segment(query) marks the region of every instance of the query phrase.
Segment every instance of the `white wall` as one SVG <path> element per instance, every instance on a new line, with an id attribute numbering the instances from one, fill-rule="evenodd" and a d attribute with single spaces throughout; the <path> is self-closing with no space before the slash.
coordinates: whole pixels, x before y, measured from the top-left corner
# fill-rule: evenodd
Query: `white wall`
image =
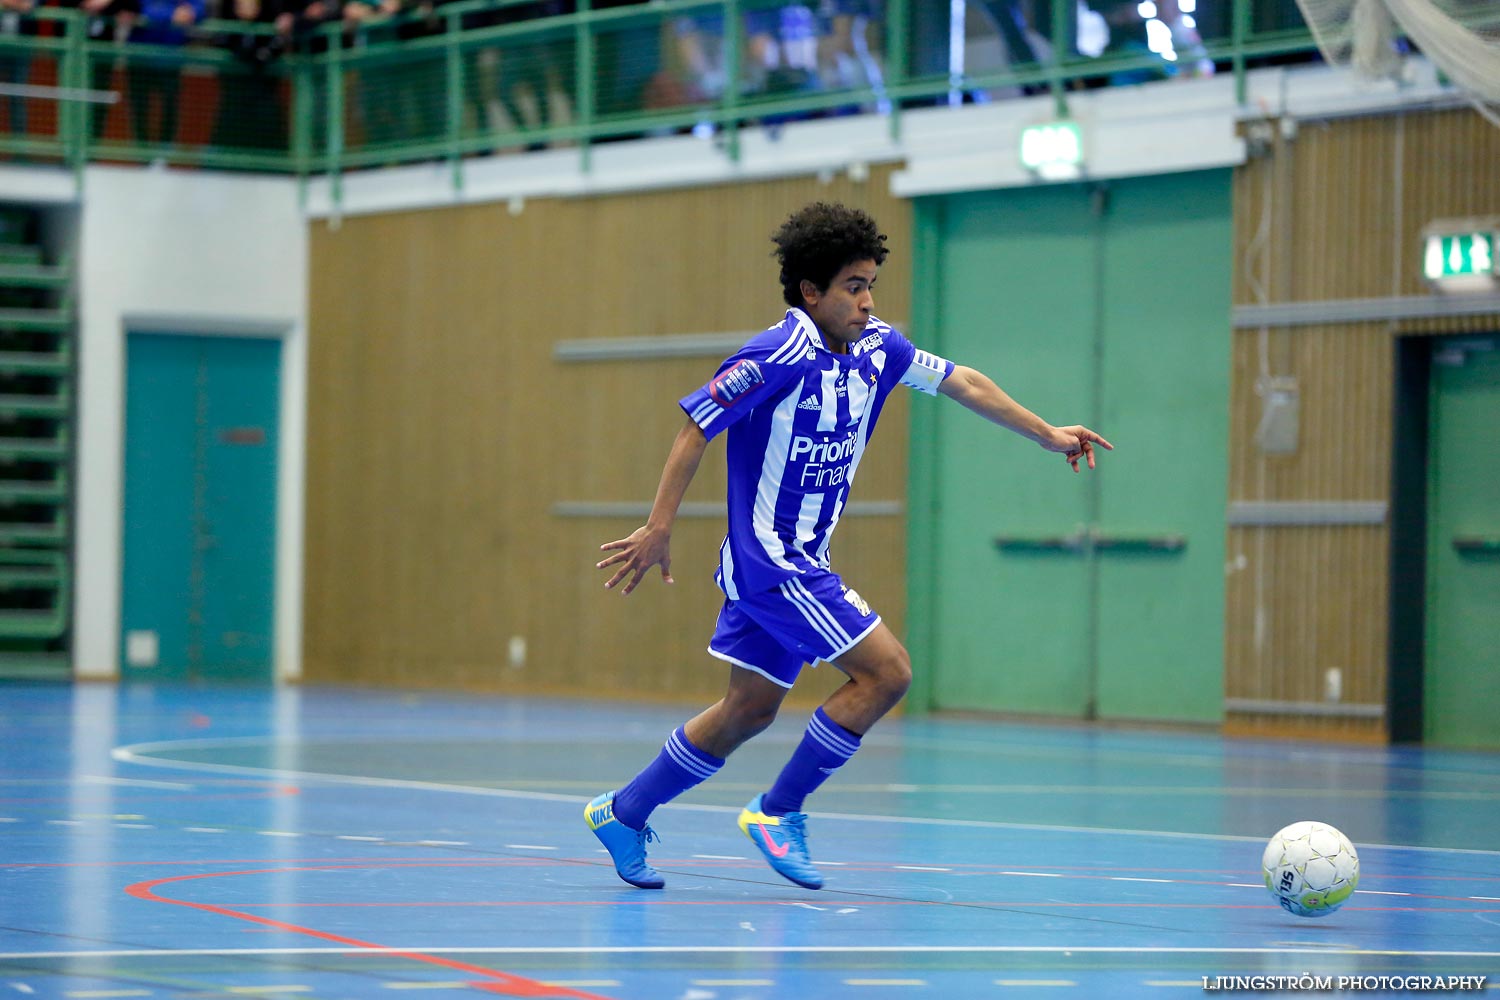
<path id="1" fill-rule="evenodd" d="M 79 291 L 78 465 L 73 659 L 75 675 L 83 679 L 117 677 L 120 618 L 125 337 L 128 322 L 160 331 L 247 333 L 283 336 L 275 606 L 276 677 L 287 680 L 300 675 L 302 557 L 306 390 L 307 230 L 294 179 L 135 168 L 89 167 L 82 186 L 76 287 Z"/>

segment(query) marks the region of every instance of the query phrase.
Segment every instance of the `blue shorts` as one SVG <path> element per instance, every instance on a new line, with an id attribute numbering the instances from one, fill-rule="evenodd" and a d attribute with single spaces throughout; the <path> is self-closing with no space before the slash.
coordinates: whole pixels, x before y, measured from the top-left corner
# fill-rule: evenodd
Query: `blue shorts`
<path id="1" fill-rule="evenodd" d="M 777 588 L 724 602 L 708 650 L 713 656 L 761 674 L 784 688 L 791 688 L 805 663 L 836 660 L 879 625 L 881 619 L 855 591 L 846 587 L 836 573 L 816 571 L 787 579 Z"/>

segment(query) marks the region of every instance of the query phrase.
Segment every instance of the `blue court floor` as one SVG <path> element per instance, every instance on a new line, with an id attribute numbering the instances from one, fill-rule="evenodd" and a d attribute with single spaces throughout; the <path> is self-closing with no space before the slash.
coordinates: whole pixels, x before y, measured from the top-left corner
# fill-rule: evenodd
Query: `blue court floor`
<path id="1" fill-rule="evenodd" d="M 739 807 L 767 785 L 802 732 L 806 713 L 793 711 L 733 758 L 717 778 L 655 814 L 653 860 L 669 879 L 665 892 L 624 885 L 581 822 L 584 802 L 633 775 L 689 709 L 316 688 L 271 690 L 0 684 L 0 997 L 242 997 L 383 998 L 464 994 L 671 1000 L 1193 996 L 1214 976 L 1485 975 L 1500 981 L 1500 756 L 1229 740 L 1207 735 L 946 719 L 887 720 L 869 736 L 861 753 L 810 801 L 810 843 L 829 880 L 821 893 L 798 889 L 766 869 L 734 824 Z M 1260 882 L 1259 854 L 1270 833 L 1300 818 L 1338 825 L 1360 849 L 1361 889 L 1341 911 L 1317 921 L 1283 913 Z"/>

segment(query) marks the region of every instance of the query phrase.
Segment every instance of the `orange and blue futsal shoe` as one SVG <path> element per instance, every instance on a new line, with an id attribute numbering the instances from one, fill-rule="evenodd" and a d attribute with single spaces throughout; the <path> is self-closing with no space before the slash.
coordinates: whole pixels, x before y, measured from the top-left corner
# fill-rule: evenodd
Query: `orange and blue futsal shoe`
<path id="1" fill-rule="evenodd" d="M 740 813 L 738 826 L 760 850 L 765 859 L 775 871 L 799 886 L 814 890 L 822 888 L 824 881 L 820 872 L 814 868 L 807 851 L 805 825 L 807 817 L 805 813 L 791 813 L 780 816 L 769 816 L 763 812 L 763 794 L 752 800 Z"/>
<path id="2" fill-rule="evenodd" d="M 628 883 L 640 888 L 659 889 L 664 886 L 664 878 L 646 862 L 646 843 L 660 839 L 649 825 L 640 830 L 629 828 L 615 818 L 613 811 L 615 791 L 609 791 L 595 798 L 586 806 L 584 814 L 587 825 L 610 854 L 619 877 Z"/>

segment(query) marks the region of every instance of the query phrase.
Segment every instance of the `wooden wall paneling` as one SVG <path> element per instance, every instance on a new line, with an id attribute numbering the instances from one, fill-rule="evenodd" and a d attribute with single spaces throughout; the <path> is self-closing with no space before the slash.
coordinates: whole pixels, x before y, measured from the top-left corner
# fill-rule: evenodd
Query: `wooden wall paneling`
<path id="1" fill-rule="evenodd" d="M 1500 133 L 1469 109 L 1297 122 L 1295 129 L 1275 128 L 1264 153 L 1254 156 L 1235 175 L 1236 303 L 1245 304 L 1423 295 L 1430 292 L 1421 275 L 1420 234 L 1432 220 L 1500 213 Z M 1495 330 L 1494 316 L 1461 319 L 1304 326 L 1235 332 L 1231 393 L 1230 500 L 1389 500 L 1394 333 L 1440 333 Z M 1229 527 L 1225 665 L 1227 697 L 1316 702 L 1323 700 L 1323 670 L 1341 667 L 1345 703 L 1382 703 L 1386 696 L 1386 599 L 1389 533 L 1385 526 L 1253 527 Z M 1295 377 L 1300 393 L 1300 440 L 1295 455 L 1266 455 L 1254 441 L 1262 410 L 1258 386 L 1262 374 Z M 1261 735 L 1321 736 L 1359 741 L 1384 740 L 1384 720 L 1231 714 L 1226 730 Z"/>
<path id="2" fill-rule="evenodd" d="M 561 500 L 650 501 L 671 441 L 684 419 L 674 402 L 712 374 L 716 358 L 559 364 L 550 352 L 558 339 L 758 331 L 782 312 L 769 235 L 788 213 L 812 199 L 840 200 L 872 210 L 895 250 L 877 285 L 877 312 L 899 322 L 910 315 L 910 207 L 888 195 L 888 168 L 878 168 L 865 183 L 811 178 L 594 199 L 529 202 L 518 216 L 497 204 L 346 219 L 338 229 L 317 223 L 312 234 L 306 667 L 308 680 L 703 701 L 721 691 L 724 674 L 703 651 L 721 598 L 710 580 L 723 522 L 682 518 L 674 534 L 674 588 L 651 580 L 627 600 L 603 591 L 596 546 L 637 526 L 622 520 L 556 517 L 552 506 Z M 904 519 L 850 517 L 835 543 L 836 563 L 899 631 L 904 613 Z M 900 500 L 905 496 L 906 410 L 901 401 L 889 409 L 854 492 L 856 500 Z M 720 446 L 708 456 L 688 499 L 722 501 L 724 476 Z M 797 700 L 815 699 L 837 679 L 819 670 Z M 507 653 L 513 636 L 527 640 L 526 664 L 512 667 Z"/>

